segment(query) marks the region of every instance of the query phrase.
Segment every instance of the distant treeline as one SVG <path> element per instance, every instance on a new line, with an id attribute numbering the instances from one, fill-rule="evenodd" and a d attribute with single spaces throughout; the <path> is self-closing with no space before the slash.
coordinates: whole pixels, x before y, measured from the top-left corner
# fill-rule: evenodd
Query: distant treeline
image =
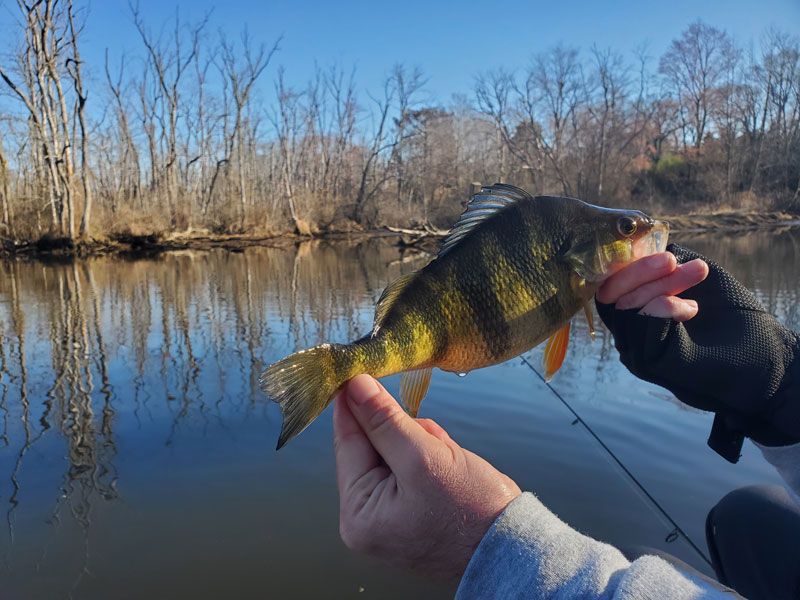
<path id="1" fill-rule="evenodd" d="M 85 17 L 71 0 L 18 0 L 18 35 L 0 61 L 0 237 L 30 240 L 46 235 L 70 239 L 206 229 L 222 233 L 314 233 L 358 227 L 446 225 L 454 220 L 473 184 L 507 180 L 537 193 L 568 194 L 604 204 L 641 206 L 664 213 L 719 208 L 800 210 L 800 40 L 786 32 L 770 28 L 753 47 L 742 47 L 724 31 L 702 22 L 691 23 L 658 58 L 643 50 L 628 58 L 612 49 L 559 45 L 531 57 L 526 67 L 514 72 L 501 69 L 476 74 L 473 90 L 446 103 L 431 101 L 422 69 L 395 65 L 379 89 L 359 93 L 355 71 L 338 65 L 315 69 L 305 87 L 291 87 L 283 70 L 272 66 L 280 44 L 214 33 L 208 18 L 189 24 L 176 19 L 156 31 L 133 5 L 129 26 L 138 31 L 141 45 L 136 53 L 98 65 L 85 65 L 80 53 Z M 267 101 L 262 91 L 267 77 L 274 80 L 274 100 Z"/>

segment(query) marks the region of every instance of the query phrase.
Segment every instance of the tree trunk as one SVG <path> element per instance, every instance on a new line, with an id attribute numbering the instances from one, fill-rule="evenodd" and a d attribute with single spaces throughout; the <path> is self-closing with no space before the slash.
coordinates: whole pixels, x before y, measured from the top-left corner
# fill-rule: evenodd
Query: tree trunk
<path id="1" fill-rule="evenodd" d="M 2 140 L 0 137 L 0 211 L 2 211 L 2 224 L 4 229 L 4 233 L 10 237 L 13 237 L 13 231 L 11 219 L 11 214 L 9 198 L 8 164 L 3 151 Z"/>
<path id="2" fill-rule="evenodd" d="M 88 236 L 92 205 L 92 191 L 89 180 L 90 176 L 88 161 L 88 132 L 85 119 L 85 106 L 88 94 L 84 91 L 81 73 L 81 60 L 78 47 L 77 33 L 74 22 L 73 7 L 72 0 L 67 4 L 67 13 L 71 38 L 72 55 L 71 63 L 73 68 L 70 72 L 73 82 L 78 104 L 77 108 L 81 139 L 81 179 L 83 191 L 83 209 L 79 232 L 80 239 L 84 239 Z M 70 58 L 67 63 L 70 64 Z"/>

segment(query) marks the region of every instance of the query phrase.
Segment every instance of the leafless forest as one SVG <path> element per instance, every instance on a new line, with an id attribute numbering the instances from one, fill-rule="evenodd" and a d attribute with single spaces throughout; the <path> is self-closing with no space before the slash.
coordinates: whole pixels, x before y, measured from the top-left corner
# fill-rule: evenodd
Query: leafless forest
<path id="1" fill-rule="evenodd" d="M 651 56 L 645 47 L 631 56 L 596 46 L 580 49 L 564 43 L 532 56 L 522 69 L 475 73 L 473 89 L 451 99 L 431 99 L 423 68 L 391 65 L 380 89 L 361 90 L 356 70 L 341 64 L 316 67 L 305 86 L 291 86 L 279 65 L 281 41 L 219 33 L 211 17 L 195 22 L 149 23 L 133 4 L 127 25 L 139 33 L 139 48 L 121 57 L 107 50 L 105 64 L 87 64 L 80 54 L 86 19 L 84 6 L 71 0 L 16 0 L 17 38 L 4 45 L 0 59 L 0 239 L 31 240 L 46 236 L 71 240 L 205 230 L 218 233 L 309 234 L 382 226 L 445 226 L 454 219 L 474 182 L 510 181 L 537 193 L 562 193 L 601 203 L 642 207 L 664 213 L 721 208 L 800 210 L 800 40 L 779 29 L 766 30 L 758 40 L 741 42 L 708 23 L 696 22 L 679 32 L 662 56 Z"/>

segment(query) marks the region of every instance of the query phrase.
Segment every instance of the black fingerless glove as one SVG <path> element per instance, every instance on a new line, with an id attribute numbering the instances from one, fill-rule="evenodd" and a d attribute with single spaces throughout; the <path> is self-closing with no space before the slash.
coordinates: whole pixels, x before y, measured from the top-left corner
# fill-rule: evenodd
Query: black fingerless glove
<path id="1" fill-rule="evenodd" d="M 732 463 L 738 461 L 744 435 L 763 445 L 778 446 L 800 442 L 800 335 L 780 324 L 757 300 L 751 292 L 717 264 L 687 249 L 672 244 L 667 248 L 681 264 L 700 257 L 709 264 L 709 278 L 678 296 L 697 301 L 700 309 L 696 317 L 683 323 L 668 319 L 639 315 L 639 309 L 616 310 L 614 306 L 597 303 L 599 315 L 612 333 L 623 364 L 637 377 L 667 388 L 685 404 L 716 413 L 708 445 Z"/>

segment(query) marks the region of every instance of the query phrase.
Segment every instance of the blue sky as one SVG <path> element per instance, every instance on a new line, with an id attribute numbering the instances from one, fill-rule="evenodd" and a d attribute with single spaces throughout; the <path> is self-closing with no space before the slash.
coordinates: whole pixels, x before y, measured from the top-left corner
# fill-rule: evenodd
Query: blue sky
<path id="1" fill-rule="evenodd" d="M 742 43 L 756 42 L 764 29 L 772 24 L 800 34 L 800 0 L 671 0 L 656 2 L 630 1 L 614 2 L 555 0 L 528 2 L 466 0 L 460 3 L 408 0 L 400 2 L 328 1 L 290 1 L 250 2 L 243 0 L 177 2 L 173 0 L 139 0 L 142 13 L 155 30 L 179 8 L 183 19 L 196 19 L 213 9 L 211 34 L 218 28 L 234 36 L 247 24 L 252 38 L 269 43 L 283 34 L 281 48 L 263 83 L 270 88 L 276 65 L 285 65 L 290 82 L 299 85 L 311 75 L 315 60 L 324 66 L 335 61 L 346 66 L 356 65 L 359 86 L 375 88 L 391 65 L 398 61 L 422 67 L 428 78 L 428 92 L 442 102 L 455 92 L 469 93 L 475 73 L 496 66 L 515 68 L 525 64 L 531 55 L 561 41 L 587 50 L 593 43 L 627 52 L 646 41 L 654 58 L 691 22 L 699 18 L 728 31 Z M 103 52 L 107 46 L 114 55 L 124 49 L 130 53 L 141 52 L 125 0 L 93 0 L 90 5 L 83 53 L 96 77 L 102 76 Z M 11 12 L 16 11 L 14 0 L 0 0 L 0 39 L 7 30 Z"/>

